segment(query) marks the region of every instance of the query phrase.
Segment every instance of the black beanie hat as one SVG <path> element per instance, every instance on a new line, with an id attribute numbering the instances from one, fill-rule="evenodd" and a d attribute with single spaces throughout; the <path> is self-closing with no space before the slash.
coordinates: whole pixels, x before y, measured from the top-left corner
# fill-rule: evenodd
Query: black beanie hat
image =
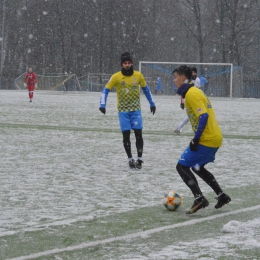
<path id="1" fill-rule="evenodd" d="M 123 62 L 126 61 L 131 61 L 133 63 L 132 59 L 129 53 L 130 52 L 123 52 L 125 53 L 121 54 L 121 66 Z"/>
<path id="2" fill-rule="evenodd" d="M 195 67 L 193 67 L 191 71 L 198 73 L 197 72 L 197 68 Z"/>

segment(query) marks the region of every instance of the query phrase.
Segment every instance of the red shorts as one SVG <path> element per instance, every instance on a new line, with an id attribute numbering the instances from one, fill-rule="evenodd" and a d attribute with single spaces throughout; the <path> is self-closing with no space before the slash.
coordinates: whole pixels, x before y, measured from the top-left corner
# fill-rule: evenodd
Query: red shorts
<path id="1" fill-rule="evenodd" d="M 28 85 L 28 91 L 34 91 L 35 86 L 33 85 Z"/>

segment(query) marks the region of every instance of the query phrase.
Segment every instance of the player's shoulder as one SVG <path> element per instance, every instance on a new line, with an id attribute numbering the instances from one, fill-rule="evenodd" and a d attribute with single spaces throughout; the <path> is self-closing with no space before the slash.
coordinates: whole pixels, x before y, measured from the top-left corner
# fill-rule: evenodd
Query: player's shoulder
<path id="1" fill-rule="evenodd" d="M 198 97 L 203 95 L 203 92 L 198 88 L 194 86 L 190 88 L 189 89 L 186 94 L 185 97 L 185 99 L 188 98 Z"/>
<path id="2" fill-rule="evenodd" d="M 107 87 L 109 88 L 117 86 L 122 80 L 122 75 L 121 71 L 119 71 L 113 74 L 112 75 L 106 84 Z"/>
<path id="3" fill-rule="evenodd" d="M 114 81 L 115 81 L 119 80 L 122 76 L 122 75 L 121 71 L 119 71 L 113 74 L 112 75 L 110 78 L 109 82 Z"/>
<path id="4" fill-rule="evenodd" d="M 138 71 L 134 70 L 134 72 L 132 76 L 133 77 L 139 82 L 139 81 L 143 81 L 144 79 L 144 77 L 142 73 Z"/>
<path id="5" fill-rule="evenodd" d="M 110 77 L 113 78 L 121 78 L 122 77 L 122 73 L 123 72 L 119 71 L 115 73 Z"/>
<path id="6" fill-rule="evenodd" d="M 136 76 L 142 76 L 144 75 L 140 72 L 136 70 L 135 69 L 133 75 Z"/>

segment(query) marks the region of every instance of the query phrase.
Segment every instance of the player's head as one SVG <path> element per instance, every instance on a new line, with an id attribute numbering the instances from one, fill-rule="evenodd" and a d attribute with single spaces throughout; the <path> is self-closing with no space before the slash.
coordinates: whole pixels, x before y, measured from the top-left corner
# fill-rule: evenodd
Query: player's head
<path id="1" fill-rule="evenodd" d="M 125 52 L 121 54 L 121 62 L 122 70 L 121 70 L 123 75 L 127 76 L 131 76 L 133 73 L 133 62 L 130 54 L 128 53 L 130 52 Z"/>
<path id="2" fill-rule="evenodd" d="M 197 69 L 198 68 L 194 67 L 190 70 L 192 70 L 192 79 L 196 79 L 197 75 Z"/>
<path id="3" fill-rule="evenodd" d="M 130 67 L 133 63 L 131 56 L 129 52 L 125 52 L 121 54 L 121 63 L 122 67 L 126 66 L 130 66 L 128 65 L 131 64 Z"/>
<path id="4" fill-rule="evenodd" d="M 32 67 L 28 68 L 28 72 L 31 73 L 32 72 L 32 68 L 30 68 Z"/>
<path id="5" fill-rule="evenodd" d="M 187 83 L 191 80 L 192 72 L 190 67 L 186 65 L 183 65 L 177 68 L 173 71 L 174 81 L 174 83 L 178 89 L 180 87 L 185 83 Z"/>

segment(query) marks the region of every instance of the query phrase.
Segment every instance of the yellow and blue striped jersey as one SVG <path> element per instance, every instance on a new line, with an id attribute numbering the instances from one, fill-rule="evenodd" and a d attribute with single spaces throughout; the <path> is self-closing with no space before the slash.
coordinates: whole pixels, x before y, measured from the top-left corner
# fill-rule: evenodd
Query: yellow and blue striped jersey
<path id="1" fill-rule="evenodd" d="M 117 107 L 119 112 L 123 112 L 140 110 L 141 109 L 140 98 L 140 87 L 144 88 L 145 86 L 146 88 L 146 82 L 143 76 L 140 72 L 136 71 L 134 71 L 133 75 L 129 76 L 124 76 L 121 71 L 120 71 L 116 73 L 112 75 L 112 76 L 108 82 L 105 87 L 111 91 L 114 87 L 115 88 L 117 95 Z"/>
<path id="2" fill-rule="evenodd" d="M 190 122 L 192 126 L 193 131 L 196 132 L 198 127 L 199 118 L 201 114 L 208 113 L 209 117 L 205 128 L 200 138 L 199 143 L 206 146 L 214 148 L 220 147 L 222 144 L 222 133 L 217 121 L 214 110 L 212 107 L 211 103 L 208 98 L 204 93 L 204 92 L 199 89 L 195 87 L 191 87 L 187 92 L 185 98 L 185 105 L 187 114 L 189 117 Z"/>

